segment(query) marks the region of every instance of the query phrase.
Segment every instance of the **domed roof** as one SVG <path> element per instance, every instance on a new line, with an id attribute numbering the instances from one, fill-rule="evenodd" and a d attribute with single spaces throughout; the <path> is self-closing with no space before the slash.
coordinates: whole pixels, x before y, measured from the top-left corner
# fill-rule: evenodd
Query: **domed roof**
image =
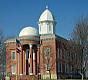
<path id="1" fill-rule="evenodd" d="M 53 21 L 54 19 L 54 18 L 51 12 L 47 9 L 41 14 L 41 15 L 39 19 L 39 21 Z"/>
<path id="2" fill-rule="evenodd" d="M 36 28 L 30 27 L 25 27 L 27 28 L 23 28 L 19 34 L 19 37 L 24 36 L 38 36 L 38 32 Z"/>

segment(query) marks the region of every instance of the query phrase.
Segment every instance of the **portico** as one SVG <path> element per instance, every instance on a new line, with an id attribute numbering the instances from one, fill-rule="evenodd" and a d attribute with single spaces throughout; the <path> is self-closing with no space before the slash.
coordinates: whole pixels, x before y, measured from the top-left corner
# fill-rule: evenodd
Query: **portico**
<path id="1" fill-rule="evenodd" d="M 20 75 L 37 75 L 37 66 L 38 60 L 37 62 L 38 52 L 39 39 L 38 35 L 37 37 L 35 36 L 29 36 L 27 37 L 28 36 L 24 37 L 23 36 L 18 39 L 20 40 L 22 47 L 22 52 L 21 53 L 16 55 L 17 59 L 17 74 Z M 29 38 L 30 37 L 30 40 L 28 40 Z"/>

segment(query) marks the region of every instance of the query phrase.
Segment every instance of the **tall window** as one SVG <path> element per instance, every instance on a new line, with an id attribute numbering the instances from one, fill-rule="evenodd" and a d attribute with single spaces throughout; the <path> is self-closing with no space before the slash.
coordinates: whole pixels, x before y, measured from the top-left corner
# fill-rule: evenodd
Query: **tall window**
<path id="1" fill-rule="evenodd" d="M 41 33 L 41 27 L 39 27 L 40 31 Z M 42 24 L 41 25 L 42 27 Z"/>
<path id="2" fill-rule="evenodd" d="M 63 72 L 62 67 L 62 62 L 60 63 L 61 65 L 61 72 Z"/>
<path id="3" fill-rule="evenodd" d="M 65 64 L 63 62 L 62 66 L 62 70 L 64 71 L 61 72 L 65 73 Z"/>
<path id="4" fill-rule="evenodd" d="M 11 53 L 11 59 L 14 60 L 16 59 L 16 53 L 17 52 L 13 51 Z"/>
<path id="5" fill-rule="evenodd" d="M 16 68 L 15 64 L 12 64 L 12 74 L 15 74 Z"/>
<path id="6" fill-rule="evenodd" d="M 57 48 L 57 58 L 59 58 L 59 48 Z"/>
<path id="7" fill-rule="evenodd" d="M 62 49 L 59 49 L 59 58 L 62 59 Z"/>
<path id="8" fill-rule="evenodd" d="M 50 56 L 50 48 L 46 48 L 45 51 L 45 56 L 48 57 Z"/>
<path id="9" fill-rule="evenodd" d="M 49 32 L 51 32 L 51 26 L 49 26 Z"/>
<path id="10" fill-rule="evenodd" d="M 69 57 L 69 53 L 65 50 L 64 57 L 65 60 L 67 61 Z"/>
<path id="11" fill-rule="evenodd" d="M 46 65 L 46 71 L 49 71 L 50 70 L 50 66 L 48 62 Z"/>
<path id="12" fill-rule="evenodd" d="M 61 63 L 58 62 L 58 72 L 61 72 Z"/>
<path id="13" fill-rule="evenodd" d="M 71 68 L 70 65 L 67 64 L 67 73 L 71 72 Z"/>
<path id="14" fill-rule="evenodd" d="M 65 67 L 65 73 L 68 73 L 68 64 L 66 62 Z"/>

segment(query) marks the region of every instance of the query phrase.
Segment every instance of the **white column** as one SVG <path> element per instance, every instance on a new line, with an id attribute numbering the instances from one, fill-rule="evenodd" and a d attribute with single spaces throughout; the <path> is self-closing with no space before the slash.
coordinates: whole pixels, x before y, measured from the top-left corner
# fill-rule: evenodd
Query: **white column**
<path id="1" fill-rule="evenodd" d="M 35 53 L 33 48 L 33 60 L 35 60 Z"/>
<path id="2" fill-rule="evenodd" d="M 30 75 L 34 74 L 33 73 L 33 53 L 32 46 L 34 45 L 30 44 L 29 45 L 30 49 L 29 53 L 30 51 Z"/>

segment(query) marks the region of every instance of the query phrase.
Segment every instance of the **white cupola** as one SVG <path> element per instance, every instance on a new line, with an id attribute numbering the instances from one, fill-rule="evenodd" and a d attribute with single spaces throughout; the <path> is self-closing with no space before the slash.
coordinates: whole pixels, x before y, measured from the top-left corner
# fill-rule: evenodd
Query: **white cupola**
<path id="1" fill-rule="evenodd" d="M 45 34 L 55 34 L 55 28 L 56 22 L 53 15 L 52 14 L 48 9 L 47 5 L 46 7 L 46 10 L 42 13 L 39 19 L 38 26 L 39 24 L 39 33 L 40 35 Z"/>

